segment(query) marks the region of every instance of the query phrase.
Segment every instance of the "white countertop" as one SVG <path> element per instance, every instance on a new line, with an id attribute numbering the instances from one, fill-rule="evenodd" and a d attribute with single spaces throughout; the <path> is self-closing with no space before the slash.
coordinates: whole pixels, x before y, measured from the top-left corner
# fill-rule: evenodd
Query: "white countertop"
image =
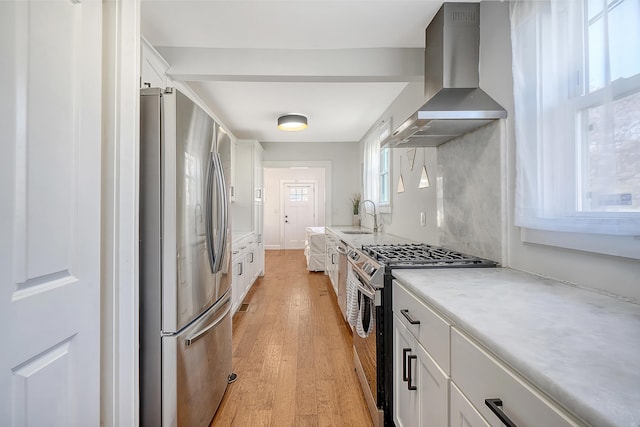
<path id="1" fill-rule="evenodd" d="M 501 359 L 571 412 L 589 424 L 595 426 L 640 427 L 640 305 L 507 268 L 475 269 L 416 269 L 394 270 L 393 275 L 417 295 L 438 309 L 456 325 L 483 344 Z"/>
<path id="2" fill-rule="evenodd" d="M 382 232 L 374 233 L 369 229 L 353 226 L 329 226 L 325 228 L 330 230 L 346 243 L 352 247 L 360 249 L 364 245 L 386 244 L 417 243 L 414 241 L 399 237 L 391 234 L 387 234 Z M 349 234 L 344 232 L 346 231 L 363 231 L 371 233 L 369 234 Z"/>
<path id="3" fill-rule="evenodd" d="M 231 235 L 232 237 L 232 241 L 235 242 L 236 242 L 244 238 L 253 233 L 252 231 L 232 231 Z"/>

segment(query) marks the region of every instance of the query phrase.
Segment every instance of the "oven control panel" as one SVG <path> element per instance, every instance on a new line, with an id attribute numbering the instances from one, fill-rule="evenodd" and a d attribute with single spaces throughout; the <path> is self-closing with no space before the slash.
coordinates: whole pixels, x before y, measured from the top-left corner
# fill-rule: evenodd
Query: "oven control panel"
<path id="1" fill-rule="evenodd" d="M 375 288 L 382 288 L 384 285 L 384 281 L 383 276 L 384 272 L 383 266 L 374 259 L 362 252 L 356 249 L 349 249 L 347 256 L 348 261 L 353 268 L 356 274 L 362 278 L 367 283 Z"/>

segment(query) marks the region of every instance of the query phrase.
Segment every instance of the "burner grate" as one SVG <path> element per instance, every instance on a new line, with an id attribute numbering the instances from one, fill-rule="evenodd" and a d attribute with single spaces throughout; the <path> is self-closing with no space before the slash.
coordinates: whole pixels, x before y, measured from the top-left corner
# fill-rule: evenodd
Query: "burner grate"
<path id="1" fill-rule="evenodd" d="M 363 250 L 382 264 L 393 266 L 430 265 L 434 266 L 447 265 L 459 265 L 482 264 L 488 262 L 486 260 L 441 247 L 432 246 L 425 244 L 408 244 L 404 245 L 372 245 L 364 246 Z"/>

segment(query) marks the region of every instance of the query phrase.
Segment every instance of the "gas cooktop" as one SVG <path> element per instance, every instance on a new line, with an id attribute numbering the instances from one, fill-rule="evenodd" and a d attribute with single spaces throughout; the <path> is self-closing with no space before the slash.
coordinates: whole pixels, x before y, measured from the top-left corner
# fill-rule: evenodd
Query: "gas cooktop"
<path id="1" fill-rule="evenodd" d="M 409 267 L 495 267 L 496 263 L 493 261 L 465 254 L 444 248 L 425 244 L 400 244 L 398 245 L 365 245 L 361 248 L 366 254 L 386 266 L 396 268 Z"/>

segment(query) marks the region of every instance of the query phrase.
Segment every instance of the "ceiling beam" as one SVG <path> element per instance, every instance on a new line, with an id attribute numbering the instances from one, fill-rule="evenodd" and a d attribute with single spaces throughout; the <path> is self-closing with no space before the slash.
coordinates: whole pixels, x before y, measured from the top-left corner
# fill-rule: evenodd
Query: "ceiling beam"
<path id="1" fill-rule="evenodd" d="M 349 82 L 419 82 L 423 81 L 424 65 L 424 48 L 366 48 L 344 49 L 243 49 L 207 48 L 156 47 L 158 51 L 171 66 L 168 73 L 174 80 L 192 81 L 276 82 L 328 82 L 332 83 Z"/>

